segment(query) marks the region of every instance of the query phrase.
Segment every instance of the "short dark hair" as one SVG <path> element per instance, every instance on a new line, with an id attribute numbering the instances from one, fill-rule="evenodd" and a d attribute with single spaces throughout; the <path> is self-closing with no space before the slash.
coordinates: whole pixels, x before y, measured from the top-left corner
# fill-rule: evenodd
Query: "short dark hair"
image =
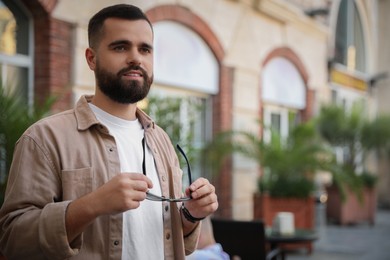
<path id="1" fill-rule="evenodd" d="M 149 23 L 152 29 L 152 24 L 143 11 L 139 8 L 135 6 L 126 4 L 117 4 L 119 5 L 114 5 L 106 7 L 101 10 L 94 15 L 90 20 L 88 26 L 88 37 L 89 47 L 95 48 L 100 40 L 102 32 L 103 25 L 105 20 L 109 18 L 117 18 L 129 20 L 133 21 L 136 20 L 145 20 Z"/>

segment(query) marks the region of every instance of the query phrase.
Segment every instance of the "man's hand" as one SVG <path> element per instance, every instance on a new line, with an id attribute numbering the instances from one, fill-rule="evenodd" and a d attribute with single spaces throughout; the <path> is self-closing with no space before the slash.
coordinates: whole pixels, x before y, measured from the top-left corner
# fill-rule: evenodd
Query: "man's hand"
<path id="1" fill-rule="evenodd" d="M 187 196 L 191 196 L 193 200 L 186 201 L 184 205 L 192 216 L 196 218 L 202 218 L 207 216 L 215 212 L 218 208 L 218 203 L 217 196 L 215 192 L 215 188 L 207 179 L 203 178 L 199 178 L 190 185 L 185 191 Z"/>
<path id="2" fill-rule="evenodd" d="M 141 201 L 146 200 L 146 191 L 152 188 L 153 185 L 150 179 L 144 175 L 139 173 L 121 173 L 91 193 L 91 202 L 96 210 L 97 215 L 101 215 L 114 214 L 137 208 L 139 207 Z"/>
<path id="3" fill-rule="evenodd" d="M 150 189 L 153 185 L 150 179 L 144 175 L 139 173 L 121 173 L 116 176 L 106 183 L 94 191 L 82 197 L 71 202 L 67 209 L 66 216 L 66 225 L 68 241 L 71 242 L 91 223 L 98 217 L 102 215 L 114 214 L 137 208 L 139 207 L 141 201 L 146 200 L 146 191 Z"/>

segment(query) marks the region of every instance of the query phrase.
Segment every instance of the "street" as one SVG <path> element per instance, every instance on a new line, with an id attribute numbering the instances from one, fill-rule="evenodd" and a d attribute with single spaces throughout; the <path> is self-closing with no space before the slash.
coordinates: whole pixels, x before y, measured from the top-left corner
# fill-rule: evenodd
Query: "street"
<path id="1" fill-rule="evenodd" d="M 286 255 L 288 260 L 390 260 L 390 210 L 384 210 L 378 209 L 376 216 L 376 221 L 374 226 L 372 226 L 367 223 L 363 223 L 356 225 L 341 226 L 322 222 L 317 224 L 317 229 L 319 233 L 319 238 L 314 244 L 314 249 L 312 254 L 308 255 L 306 251 L 290 252 Z"/>

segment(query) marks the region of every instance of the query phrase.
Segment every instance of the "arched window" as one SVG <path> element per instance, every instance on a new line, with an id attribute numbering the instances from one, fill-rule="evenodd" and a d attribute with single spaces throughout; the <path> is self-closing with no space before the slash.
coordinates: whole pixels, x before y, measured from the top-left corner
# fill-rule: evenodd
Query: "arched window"
<path id="1" fill-rule="evenodd" d="M 163 129 L 169 129 L 177 123 L 180 129 L 180 136 L 177 141 L 185 145 L 184 149 L 193 148 L 188 155 L 191 162 L 194 166 L 192 169 L 194 176 L 198 177 L 205 174 L 206 170 L 202 164 L 200 150 L 212 134 L 212 106 L 211 97 L 219 92 L 219 66 L 218 61 L 210 48 L 200 35 L 183 24 L 173 21 L 166 20 L 153 23 L 154 33 L 154 38 L 155 58 L 154 63 L 155 67 L 154 72 L 154 86 L 149 97 L 158 97 L 159 109 L 167 106 L 174 105 L 177 99 L 180 101 L 176 109 L 170 110 L 176 121 Z M 175 143 L 175 137 L 172 132 L 171 138 Z M 166 122 L 160 122 L 161 125 Z"/>
<path id="2" fill-rule="evenodd" d="M 185 26 L 175 22 L 167 21 L 163 21 L 153 24 L 155 37 L 155 81 L 161 84 L 176 86 L 186 89 L 209 94 L 216 94 L 218 91 L 219 77 L 219 67 L 218 62 L 210 49 L 201 37 L 193 31 Z"/>
<path id="3" fill-rule="evenodd" d="M 290 129 L 301 121 L 299 112 L 306 108 L 306 88 L 302 76 L 294 64 L 286 58 L 280 57 L 275 57 L 266 64 L 263 71 L 262 82 L 262 100 L 264 104 L 263 107 L 263 122 L 265 127 L 264 132 L 264 137 L 267 142 L 270 137 L 270 133 L 269 128 L 279 133 L 283 137 L 287 137 Z"/>
<path id="4" fill-rule="evenodd" d="M 31 20 L 19 2 L 10 0 L 0 0 L 0 81 L 1 85 L 9 92 L 13 92 L 24 98 L 27 102 L 32 103 L 32 43 L 32 31 Z"/>
<path id="5" fill-rule="evenodd" d="M 351 70 L 357 70 L 362 72 L 366 72 L 366 56 L 363 27 L 362 27 L 361 18 L 357 7 L 355 1 L 347 0 L 341 0 L 337 20 L 336 28 L 335 51 L 335 61 L 346 66 Z"/>

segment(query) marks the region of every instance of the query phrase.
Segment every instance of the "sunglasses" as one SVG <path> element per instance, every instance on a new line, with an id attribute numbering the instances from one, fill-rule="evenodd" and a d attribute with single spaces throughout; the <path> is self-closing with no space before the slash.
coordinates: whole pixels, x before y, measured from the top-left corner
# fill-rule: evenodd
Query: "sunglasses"
<path id="1" fill-rule="evenodd" d="M 163 196 L 159 196 L 154 194 L 149 191 L 146 192 L 147 196 L 146 199 L 151 201 L 164 202 L 164 201 L 171 202 L 182 202 L 187 201 L 192 199 L 191 196 L 187 197 L 173 198 L 168 198 Z M 190 186 L 192 183 L 191 170 L 190 165 L 188 159 L 186 155 L 180 146 L 177 143 L 177 148 L 184 158 L 186 162 L 187 166 L 187 170 L 189 183 Z M 146 176 L 145 154 L 145 142 L 143 138 L 142 142 L 143 148 L 143 160 L 142 164 L 143 170 L 143 174 Z"/>

